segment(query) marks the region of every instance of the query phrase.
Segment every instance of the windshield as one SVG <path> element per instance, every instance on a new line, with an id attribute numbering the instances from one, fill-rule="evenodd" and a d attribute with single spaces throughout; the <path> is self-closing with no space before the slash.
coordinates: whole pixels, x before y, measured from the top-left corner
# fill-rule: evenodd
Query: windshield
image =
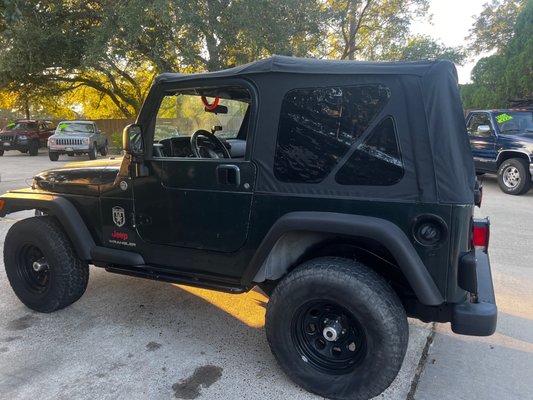
<path id="1" fill-rule="evenodd" d="M 8 124 L 4 129 L 4 130 L 15 131 L 26 131 L 37 130 L 37 123 L 33 122 L 15 122 Z"/>
<path id="2" fill-rule="evenodd" d="M 157 116 L 155 130 L 155 140 L 160 141 L 168 138 L 180 136 L 190 136 L 198 130 L 205 130 L 209 132 L 215 132 L 216 136 L 226 139 L 236 138 L 248 107 L 247 99 L 239 100 L 228 98 L 209 97 L 193 94 L 178 93 L 165 96 L 162 101 Z"/>
<path id="3" fill-rule="evenodd" d="M 500 133 L 505 134 L 514 134 L 521 131 L 528 131 L 533 132 L 533 111 L 506 111 L 504 112 L 500 112 L 495 114 L 495 119 L 497 123 L 498 127 Z"/>
<path id="4" fill-rule="evenodd" d="M 59 124 L 57 128 L 55 134 L 59 133 L 69 135 L 85 134 L 94 132 L 93 124 L 79 123 L 72 123 L 64 122 Z"/>

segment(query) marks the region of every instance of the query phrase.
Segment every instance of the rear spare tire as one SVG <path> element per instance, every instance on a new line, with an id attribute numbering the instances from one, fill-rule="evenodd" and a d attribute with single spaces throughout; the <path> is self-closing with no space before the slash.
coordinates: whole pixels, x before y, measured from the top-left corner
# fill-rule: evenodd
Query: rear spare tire
<path id="1" fill-rule="evenodd" d="M 27 218 L 14 224 L 7 233 L 4 244 L 4 262 L 7 276 L 11 286 L 17 296 L 27 307 L 40 312 L 52 312 L 70 305 L 81 297 L 87 286 L 89 274 L 88 264 L 77 257 L 71 243 L 55 218 L 47 216 Z"/>
<path id="2" fill-rule="evenodd" d="M 396 294 L 382 277 L 364 265 L 348 259 L 335 257 L 325 257 L 308 261 L 298 267 L 279 283 L 273 292 L 267 307 L 266 320 L 266 334 L 273 353 L 281 367 L 292 380 L 307 390 L 331 399 L 367 399 L 379 395 L 392 383 L 401 367 L 408 343 L 408 326 L 405 311 Z"/>

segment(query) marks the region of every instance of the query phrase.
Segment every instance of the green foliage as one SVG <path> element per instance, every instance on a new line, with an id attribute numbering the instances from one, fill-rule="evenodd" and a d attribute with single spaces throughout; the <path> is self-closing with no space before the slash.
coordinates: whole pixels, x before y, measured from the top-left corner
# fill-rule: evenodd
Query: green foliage
<path id="1" fill-rule="evenodd" d="M 438 42 L 427 36 L 416 36 L 409 39 L 406 45 L 393 50 L 391 53 L 391 58 L 400 61 L 411 61 L 427 59 L 429 60 L 446 59 L 460 65 L 464 62 L 466 56 L 460 48 L 448 47 Z"/>
<path id="2" fill-rule="evenodd" d="M 482 12 L 476 19 L 470 31 L 471 42 L 469 47 L 472 52 L 478 54 L 484 52 L 491 52 L 495 50 L 498 52 L 503 52 L 514 35 L 514 27 L 518 16 L 526 4 L 527 0 L 491 0 L 491 2 L 485 4 Z"/>
<path id="3" fill-rule="evenodd" d="M 26 114 L 50 114 L 59 118 L 74 116 L 96 119 L 105 118 L 131 118 L 137 114 L 153 79 L 158 73 L 170 71 L 186 73 L 227 68 L 276 54 L 347 59 L 376 60 L 401 60 L 447 58 L 460 64 L 464 55 L 457 49 L 447 47 L 426 37 L 410 38 L 409 27 L 412 19 L 427 14 L 429 0 L 154 0 L 147 2 L 143 0 L 116 1 L 112 0 L 67 1 L 61 0 L 0 0 L 3 24 L 0 28 L 0 46 L 3 50 L 0 60 L 0 95 L 17 99 L 11 108 Z"/>
<path id="4" fill-rule="evenodd" d="M 417 16 L 426 15 L 428 8 L 428 0 L 326 0 L 326 14 L 329 20 L 329 24 L 333 29 L 333 34 L 329 39 L 330 48 L 328 55 L 333 58 L 348 59 L 363 59 L 380 60 L 387 59 L 392 49 L 399 47 L 405 43 L 409 36 L 409 26 L 412 19 Z"/>
<path id="5" fill-rule="evenodd" d="M 513 35 L 507 38 L 504 46 L 500 44 L 497 53 L 491 56 L 483 58 L 477 63 L 472 72 L 472 84 L 463 86 L 462 91 L 463 102 L 466 109 L 507 107 L 510 99 L 516 99 L 533 97 L 533 59 L 531 55 L 533 51 L 533 0 L 527 0 L 522 10 L 518 15 L 513 25 Z"/>

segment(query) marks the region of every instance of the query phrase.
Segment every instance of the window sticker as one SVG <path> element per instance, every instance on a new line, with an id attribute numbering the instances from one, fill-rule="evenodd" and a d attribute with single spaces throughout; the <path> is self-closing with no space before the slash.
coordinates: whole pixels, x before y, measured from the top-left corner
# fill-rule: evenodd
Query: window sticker
<path id="1" fill-rule="evenodd" d="M 496 115 L 496 119 L 499 124 L 501 124 L 505 122 L 513 119 L 513 117 L 505 113 L 504 113 L 497 116 Z"/>
<path id="2" fill-rule="evenodd" d="M 13 127 L 17 124 L 15 123 L 10 123 L 5 126 L 7 127 Z"/>
<path id="3" fill-rule="evenodd" d="M 60 132 L 61 131 L 65 129 L 67 125 L 66 123 L 61 123 L 63 124 L 60 124 L 58 128 L 59 128 Z"/>

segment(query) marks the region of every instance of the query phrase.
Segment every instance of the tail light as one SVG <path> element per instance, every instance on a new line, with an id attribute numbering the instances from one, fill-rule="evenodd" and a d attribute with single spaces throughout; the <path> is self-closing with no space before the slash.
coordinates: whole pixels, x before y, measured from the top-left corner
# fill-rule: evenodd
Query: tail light
<path id="1" fill-rule="evenodd" d="M 483 251 L 487 252 L 489 244 L 490 234 L 490 223 L 488 218 L 483 219 L 474 219 L 473 228 L 473 234 L 472 238 L 473 246 L 477 248 L 482 247 Z"/>

